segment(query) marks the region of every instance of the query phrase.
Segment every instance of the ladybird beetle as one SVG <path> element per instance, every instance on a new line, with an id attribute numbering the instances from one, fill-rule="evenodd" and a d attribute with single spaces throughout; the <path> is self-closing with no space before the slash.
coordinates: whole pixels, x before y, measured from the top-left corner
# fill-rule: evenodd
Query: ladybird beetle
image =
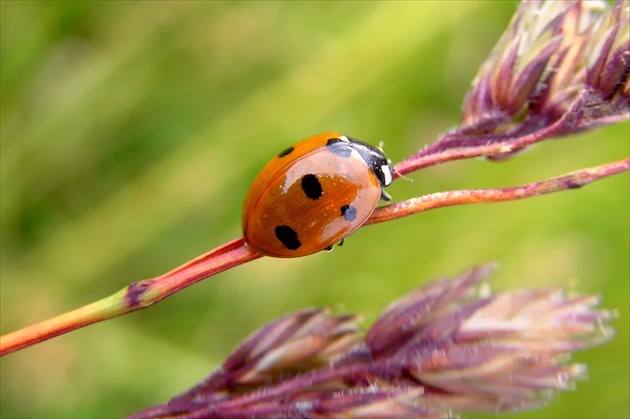
<path id="1" fill-rule="evenodd" d="M 329 132 L 310 137 L 284 150 L 271 160 L 256 177 L 245 198 L 242 217 L 243 234 L 247 244 L 253 249 L 265 255 L 286 258 L 304 256 L 326 249 L 330 250 L 334 244 L 341 241 L 363 224 L 375 209 L 380 199 L 387 201 L 391 199 L 382 189 L 392 182 L 394 170 L 391 162 L 380 149 L 334 132 Z"/>

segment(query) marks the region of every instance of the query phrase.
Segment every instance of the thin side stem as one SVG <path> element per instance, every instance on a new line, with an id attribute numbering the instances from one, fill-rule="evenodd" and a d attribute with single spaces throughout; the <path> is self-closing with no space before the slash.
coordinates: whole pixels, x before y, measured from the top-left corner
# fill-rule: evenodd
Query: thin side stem
<path id="1" fill-rule="evenodd" d="M 489 144 L 454 148 L 441 151 L 432 151 L 432 145 L 429 149 L 423 150 L 397 164 L 395 170 L 395 175 L 404 175 L 418 170 L 424 168 L 451 161 L 485 156 L 487 157 L 499 154 L 507 154 L 521 149 L 559 134 L 564 128 L 564 121 L 562 119 L 546 128 L 521 137 L 516 141 L 493 143 Z M 440 139 L 434 145 L 440 145 Z"/>
<path id="2" fill-rule="evenodd" d="M 619 161 L 577 171 L 558 177 L 517 187 L 498 189 L 461 190 L 439 192 L 403 201 L 376 209 L 365 225 L 379 223 L 433 209 L 448 206 L 483 203 L 487 203 L 516 200 L 565 190 L 578 188 L 596 180 L 630 170 L 630 158 Z"/>
<path id="3" fill-rule="evenodd" d="M 397 164 L 395 168 L 395 176 L 404 175 L 431 166 L 451 161 L 479 157 L 489 157 L 510 154 L 552 137 L 559 137 L 575 131 L 579 121 L 578 117 L 584 104 L 584 96 L 589 92 L 584 92 L 574 100 L 570 108 L 557 121 L 546 127 L 525 135 L 519 136 L 515 140 L 496 141 L 496 134 L 489 134 L 485 137 L 480 134 L 476 140 L 477 144 L 470 146 L 461 145 L 456 147 L 447 145 L 451 143 L 456 144 L 461 143 L 466 144 L 470 134 L 465 132 L 466 128 L 446 134 L 433 144 Z M 487 142 L 485 145 L 478 144 L 484 137 Z M 457 139 L 461 137 L 462 141 Z"/>
<path id="4" fill-rule="evenodd" d="M 221 272 L 230 268 L 255 259 L 262 256 L 246 246 L 243 239 L 239 238 L 208 252 L 164 275 L 151 279 L 133 283 L 112 295 L 103 299 L 67 313 L 43 321 L 0 337 L 0 356 L 88 325 L 150 306 L 174 293 L 203 279 Z"/>

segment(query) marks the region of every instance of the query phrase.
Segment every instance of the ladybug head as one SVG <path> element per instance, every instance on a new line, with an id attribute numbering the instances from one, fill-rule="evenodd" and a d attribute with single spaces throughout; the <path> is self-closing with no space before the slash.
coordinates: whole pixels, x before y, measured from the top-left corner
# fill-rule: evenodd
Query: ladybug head
<path id="1" fill-rule="evenodd" d="M 374 165 L 370 164 L 370 166 L 374 172 L 382 187 L 386 187 L 390 185 L 393 179 L 394 168 L 391 161 L 385 156 L 381 152 L 382 158 L 378 161 L 378 165 Z"/>
<path id="2" fill-rule="evenodd" d="M 387 157 L 381 149 L 354 139 L 349 139 L 352 146 L 362 157 L 374 173 L 382 187 L 386 187 L 390 185 L 393 179 L 394 168 L 391 161 Z"/>

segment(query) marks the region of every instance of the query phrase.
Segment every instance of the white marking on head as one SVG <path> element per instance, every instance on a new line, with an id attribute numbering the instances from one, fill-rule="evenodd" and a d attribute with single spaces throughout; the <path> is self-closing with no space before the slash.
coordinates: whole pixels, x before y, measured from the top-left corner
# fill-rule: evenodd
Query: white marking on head
<path id="1" fill-rule="evenodd" d="M 382 173 L 383 171 L 384 177 L 384 186 L 386 186 L 390 185 L 393 179 L 392 173 L 390 169 L 389 165 L 382 165 L 381 168 Z"/>
<path id="2" fill-rule="evenodd" d="M 350 141 L 347 136 L 343 135 L 340 135 L 339 139 L 342 141 L 346 142 L 350 142 Z"/>

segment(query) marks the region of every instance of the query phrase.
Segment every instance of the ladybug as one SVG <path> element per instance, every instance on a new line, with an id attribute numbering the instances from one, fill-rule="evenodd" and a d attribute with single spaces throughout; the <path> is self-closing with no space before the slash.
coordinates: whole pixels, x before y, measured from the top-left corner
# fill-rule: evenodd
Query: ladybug
<path id="1" fill-rule="evenodd" d="M 338 133 L 328 132 L 308 138 L 284 150 L 271 160 L 255 178 L 245 198 L 242 216 L 242 227 L 245 240 L 249 247 L 265 255 L 284 258 L 304 256 L 326 249 L 331 250 L 334 244 L 341 241 L 363 224 L 375 209 L 380 199 L 390 201 L 390 197 L 382 188 L 392 184 L 394 170 L 391 162 L 380 149 Z"/>

